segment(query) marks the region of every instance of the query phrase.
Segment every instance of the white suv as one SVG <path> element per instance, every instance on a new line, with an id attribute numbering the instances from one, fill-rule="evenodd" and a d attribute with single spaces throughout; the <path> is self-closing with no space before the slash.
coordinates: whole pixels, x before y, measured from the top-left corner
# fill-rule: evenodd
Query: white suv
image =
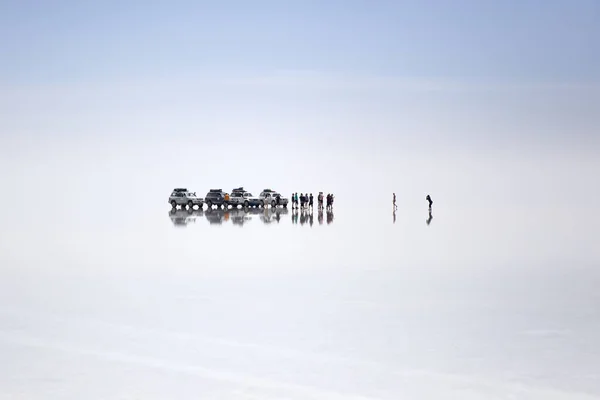
<path id="1" fill-rule="evenodd" d="M 270 205 L 273 208 L 280 205 L 286 208 L 288 204 L 288 199 L 282 196 L 277 192 L 267 189 L 266 189 L 260 194 L 259 198 L 262 202 L 262 204 L 266 207 Z"/>
<path id="2" fill-rule="evenodd" d="M 197 197 L 195 192 L 190 192 L 184 188 L 175 188 L 171 194 L 168 201 L 174 209 L 179 205 L 183 210 L 186 206 L 190 209 L 197 205 L 199 209 L 202 209 L 204 202 L 202 198 Z"/>
<path id="3" fill-rule="evenodd" d="M 235 208 L 239 205 L 246 208 L 249 207 L 255 207 L 263 204 L 260 198 L 254 197 L 251 193 L 246 191 L 242 187 L 237 189 L 233 189 L 230 195 L 229 203 Z"/>

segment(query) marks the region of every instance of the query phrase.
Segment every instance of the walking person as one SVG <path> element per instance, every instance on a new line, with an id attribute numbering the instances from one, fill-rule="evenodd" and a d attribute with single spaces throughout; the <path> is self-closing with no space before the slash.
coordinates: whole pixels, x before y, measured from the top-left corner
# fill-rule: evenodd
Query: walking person
<path id="1" fill-rule="evenodd" d="M 396 195 L 394 191 L 393 196 L 393 209 L 395 210 L 397 209 L 396 200 Z"/>
<path id="2" fill-rule="evenodd" d="M 426 197 L 427 202 L 428 200 L 429 206 L 429 210 L 431 210 L 433 201 L 432 200 L 429 194 Z"/>
<path id="3" fill-rule="evenodd" d="M 309 197 L 309 208 L 312 209 L 313 207 L 313 194 L 311 193 Z"/>
<path id="4" fill-rule="evenodd" d="M 319 192 L 318 197 L 318 208 L 322 210 L 323 206 L 323 193 L 321 192 Z"/>

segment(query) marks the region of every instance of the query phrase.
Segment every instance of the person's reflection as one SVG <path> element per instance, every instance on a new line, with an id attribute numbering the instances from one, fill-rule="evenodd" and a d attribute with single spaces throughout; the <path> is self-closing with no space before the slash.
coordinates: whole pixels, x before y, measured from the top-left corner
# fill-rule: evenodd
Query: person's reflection
<path id="1" fill-rule="evenodd" d="M 393 222 L 395 225 L 396 219 L 396 212 L 394 208 L 393 215 Z"/>
<path id="2" fill-rule="evenodd" d="M 327 224 L 331 224 L 333 222 L 334 216 L 332 208 L 329 208 L 327 212 Z"/>
<path id="3" fill-rule="evenodd" d="M 303 225 L 306 223 L 307 218 L 307 214 L 305 209 L 303 207 L 300 213 L 300 224 Z"/>
<path id="4" fill-rule="evenodd" d="M 314 221 L 314 220 L 312 208 L 311 208 L 309 212 L 309 223 L 312 228 Z"/>
<path id="5" fill-rule="evenodd" d="M 293 208 L 292 211 L 292 222 L 293 224 L 297 224 L 298 222 L 298 210 L 297 208 Z"/>
<path id="6" fill-rule="evenodd" d="M 432 216 L 432 212 L 430 208 L 428 218 L 426 221 L 427 225 L 431 225 L 430 224 L 433 218 Z"/>
<path id="7" fill-rule="evenodd" d="M 323 207 L 319 208 L 318 213 L 318 221 L 319 225 L 322 225 L 323 223 L 323 208 L 321 208 Z"/>

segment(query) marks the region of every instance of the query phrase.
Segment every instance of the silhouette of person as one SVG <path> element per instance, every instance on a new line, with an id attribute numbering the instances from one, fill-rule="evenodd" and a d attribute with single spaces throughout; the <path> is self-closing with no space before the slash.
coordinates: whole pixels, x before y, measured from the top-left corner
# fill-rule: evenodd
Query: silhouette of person
<path id="1" fill-rule="evenodd" d="M 426 199 L 428 201 L 429 205 L 429 209 L 433 208 L 432 207 L 432 204 L 433 202 L 429 194 L 428 196 L 427 194 Z"/>
<path id="2" fill-rule="evenodd" d="M 428 218 L 426 221 L 427 225 L 431 225 L 430 224 L 433 218 L 432 215 L 431 209 L 429 209 L 429 213 Z"/>
<path id="3" fill-rule="evenodd" d="M 393 193 L 393 209 L 395 210 L 397 209 L 396 200 L 396 195 L 397 194 Z"/>

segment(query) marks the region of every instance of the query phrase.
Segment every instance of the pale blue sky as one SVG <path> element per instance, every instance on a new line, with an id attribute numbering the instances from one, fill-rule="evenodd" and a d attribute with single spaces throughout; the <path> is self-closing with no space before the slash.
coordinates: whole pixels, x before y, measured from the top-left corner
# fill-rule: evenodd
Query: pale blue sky
<path id="1" fill-rule="evenodd" d="M 280 70 L 304 70 L 407 77 L 422 77 L 559 82 L 597 82 L 600 77 L 600 2 L 593 0 L 550 0 L 366 1 L 348 0 L 312 1 L 123 1 L 24 1 L 0 1 L 0 82 L 11 85 L 56 82 L 121 80 L 175 76 L 194 76 L 207 71 L 268 73 Z"/>
<path id="2" fill-rule="evenodd" d="M 597 183 L 600 115 L 600 2 L 595 1 L 302 1 L 162 1 L 52 1 L 0 2 L 0 168 L 8 188 L 20 187 L 63 192 L 67 181 L 73 196 L 86 196 L 90 187 L 102 194 L 98 201 L 120 205 L 119 188 L 134 186 L 162 205 L 162 195 L 176 186 L 188 186 L 201 193 L 211 187 L 247 187 L 254 192 L 273 186 L 283 193 L 330 190 L 349 200 L 360 188 L 377 186 L 387 193 L 403 193 L 402 202 L 420 206 L 427 191 L 448 204 L 479 204 L 477 197 L 494 198 L 498 203 L 521 202 L 524 192 L 532 191 L 548 202 L 571 201 L 573 192 L 600 196 Z"/>

